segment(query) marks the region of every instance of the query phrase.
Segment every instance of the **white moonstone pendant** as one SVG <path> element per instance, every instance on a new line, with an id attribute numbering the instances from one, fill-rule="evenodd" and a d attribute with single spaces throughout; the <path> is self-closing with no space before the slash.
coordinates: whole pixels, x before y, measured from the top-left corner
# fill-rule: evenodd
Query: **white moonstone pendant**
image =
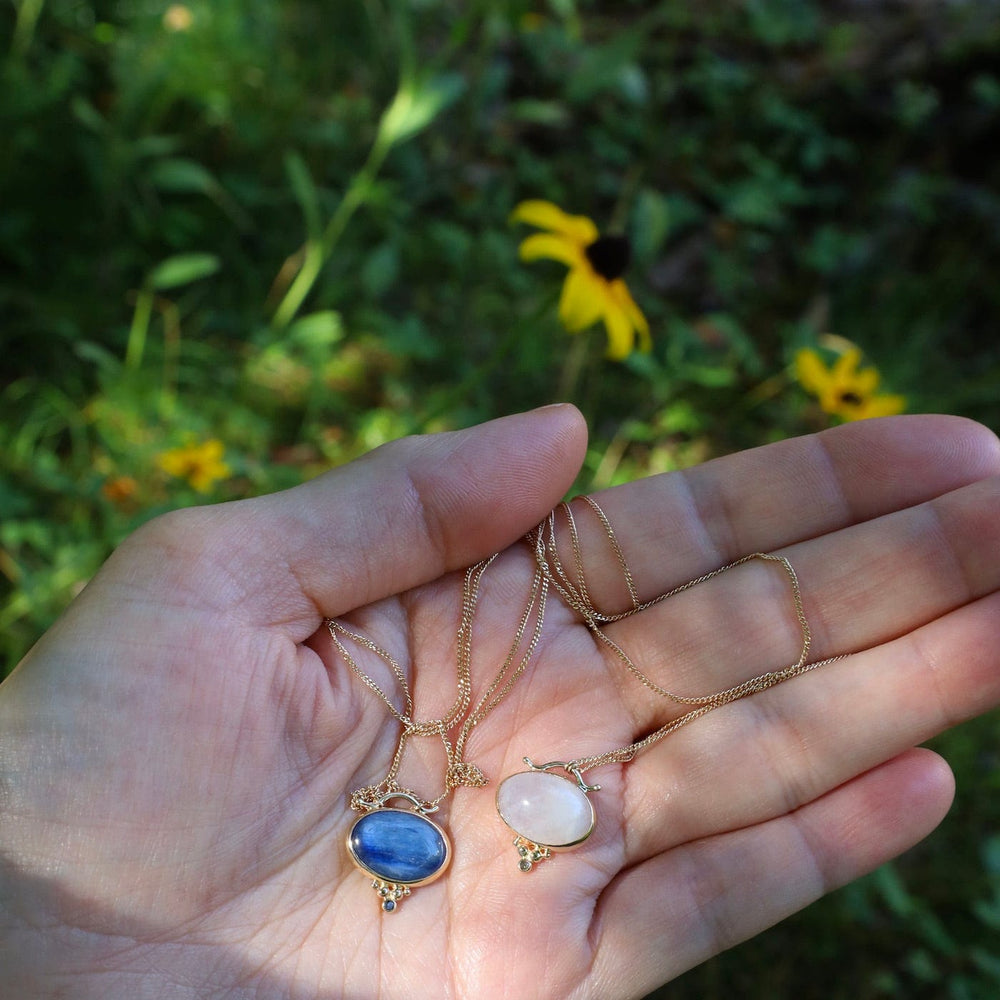
<path id="1" fill-rule="evenodd" d="M 529 872 L 534 864 L 551 856 L 551 852 L 569 849 L 582 843 L 591 835 L 596 823 L 595 812 L 586 792 L 599 786 L 586 786 L 576 773 L 574 781 L 549 772 L 550 767 L 566 767 L 560 761 L 537 767 L 525 758 L 531 770 L 515 773 L 500 783 L 496 797 L 496 806 L 501 819 L 517 836 L 514 842 L 521 858 L 519 868 Z"/>

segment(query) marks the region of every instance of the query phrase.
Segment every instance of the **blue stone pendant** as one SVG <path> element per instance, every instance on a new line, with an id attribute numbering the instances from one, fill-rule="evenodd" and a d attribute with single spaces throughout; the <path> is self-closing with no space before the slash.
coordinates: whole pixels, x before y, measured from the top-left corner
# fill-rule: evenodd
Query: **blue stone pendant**
<path id="1" fill-rule="evenodd" d="M 411 888 L 430 883 L 444 873 L 450 861 L 451 846 L 443 829 L 419 811 L 383 807 L 380 802 L 377 808 L 363 814 L 353 823 L 347 838 L 347 848 L 352 861 L 362 872 L 373 877 L 372 884 L 382 901 L 382 909 L 387 912 L 395 910 L 400 900 L 410 894 Z"/>

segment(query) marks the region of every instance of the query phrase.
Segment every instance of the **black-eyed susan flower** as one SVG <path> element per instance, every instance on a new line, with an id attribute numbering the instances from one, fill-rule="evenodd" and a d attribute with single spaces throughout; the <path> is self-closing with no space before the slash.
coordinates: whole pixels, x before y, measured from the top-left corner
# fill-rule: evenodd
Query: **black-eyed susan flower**
<path id="1" fill-rule="evenodd" d="M 542 200 L 530 200 L 519 203 L 512 215 L 512 220 L 529 224 L 546 231 L 529 236 L 520 244 L 519 253 L 522 260 L 529 261 L 544 258 L 557 260 L 570 268 L 562 289 L 559 305 L 559 319 L 570 333 L 580 332 L 602 319 L 608 334 L 607 357 L 621 361 L 635 348 L 637 339 L 640 350 L 649 351 L 651 344 L 649 325 L 622 278 L 630 259 L 630 247 L 626 237 L 619 235 L 601 235 L 593 221 L 584 216 L 569 215 L 553 203 Z"/>
<path id="2" fill-rule="evenodd" d="M 822 409 L 827 413 L 847 421 L 893 415 L 903 412 L 907 400 L 901 395 L 876 393 L 881 380 L 878 369 L 870 365 L 861 368 L 862 353 L 858 347 L 849 344 L 828 367 L 817 351 L 808 348 L 797 351 L 794 364 L 796 378 L 806 391 L 816 396 Z"/>
<path id="3" fill-rule="evenodd" d="M 220 440 L 212 438 L 199 443 L 193 443 L 163 452 L 157 458 L 157 465 L 165 472 L 172 476 L 186 480 L 198 493 L 207 493 L 217 481 L 227 478 L 232 470 L 223 460 L 224 446 Z"/>

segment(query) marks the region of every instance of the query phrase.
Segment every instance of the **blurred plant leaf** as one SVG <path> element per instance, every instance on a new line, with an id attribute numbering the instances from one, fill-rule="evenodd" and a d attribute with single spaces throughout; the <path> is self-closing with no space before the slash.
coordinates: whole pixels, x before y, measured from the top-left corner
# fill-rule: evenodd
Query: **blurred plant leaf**
<path id="1" fill-rule="evenodd" d="M 542 100 L 531 98 L 525 98 L 510 104 L 509 115 L 515 120 L 534 125 L 550 127 L 561 127 L 567 125 L 571 120 L 568 110 L 561 102 L 549 100 Z"/>
<path id="2" fill-rule="evenodd" d="M 323 227 L 318 192 L 306 162 L 298 152 L 291 150 L 285 153 L 284 161 L 285 169 L 291 185 L 293 193 L 302 211 L 308 235 L 314 239 L 319 237 Z"/>
<path id="3" fill-rule="evenodd" d="M 86 340 L 74 342 L 73 351 L 80 360 L 92 363 L 97 370 L 107 375 L 116 376 L 121 372 L 121 360 L 112 352 L 102 345 Z"/>
<path id="4" fill-rule="evenodd" d="M 211 197 L 215 195 L 219 188 L 218 183 L 210 171 L 198 162 L 183 158 L 166 158 L 155 162 L 149 169 L 148 179 L 156 187 L 164 191 L 179 193 L 200 193 Z"/>
<path id="5" fill-rule="evenodd" d="M 249 229 L 251 221 L 239 204 L 233 199 L 209 170 L 197 161 L 180 157 L 171 157 L 155 161 L 150 167 L 146 175 L 149 183 L 161 191 L 178 194 L 199 194 L 207 197 L 226 213 L 234 223 L 242 229 Z"/>
<path id="6" fill-rule="evenodd" d="M 133 144 L 134 153 L 139 157 L 166 157 L 176 152 L 182 144 L 182 140 L 179 136 L 152 134 L 137 138 Z"/>
<path id="7" fill-rule="evenodd" d="M 588 103 L 607 90 L 617 90 L 636 103 L 648 92 L 648 87 L 641 69 L 635 61 L 643 39 L 643 33 L 636 30 L 618 32 L 604 44 L 584 50 L 574 71 L 567 82 L 567 99 L 574 104 Z"/>
<path id="8" fill-rule="evenodd" d="M 399 249 L 394 243 L 386 242 L 373 250 L 364 263 L 360 273 L 361 284 L 372 299 L 377 299 L 391 288 L 398 278 L 400 267 Z"/>
<path id="9" fill-rule="evenodd" d="M 74 117 L 89 130 L 97 134 L 102 134 L 107 131 L 107 121 L 87 99 L 81 95 L 75 94 L 71 100 L 71 107 Z"/>
<path id="10" fill-rule="evenodd" d="M 466 88 L 465 78 L 459 73 L 442 73 L 425 80 L 415 79 L 402 81 L 392 101 L 383 114 L 378 129 L 378 144 L 386 148 L 404 142 L 424 129 L 448 107 L 456 101 Z"/>
<path id="11" fill-rule="evenodd" d="M 633 213 L 633 221 L 630 231 L 631 242 L 636 256 L 640 261 L 650 261 L 662 248 L 670 231 L 672 219 L 669 201 L 662 193 L 649 188 L 643 188 L 637 196 Z"/>
<path id="12" fill-rule="evenodd" d="M 329 349 L 343 337 L 343 326 L 340 314 L 336 311 L 328 310 L 317 312 L 300 317 L 289 326 L 287 336 L 290 341 L 310 351 Z"/>
<path id="13" fill-rule="evenodd" d="M 161 262 L 149 273 L 146 283 L 149 288 L 160 291 L 182 286 L 215 274 L 221 268 L 221 262 L 216 255 L 209 253 L 186 253 L 172 256 Z"/>
<path id="14" fill-rule="evenodd" d="M 993 984 L 1000 984 L 1000 957 L 992 954 L 983 947 L 973 947 L 970 951 L 970 957 L 975 964 L 989 979 Z"/>

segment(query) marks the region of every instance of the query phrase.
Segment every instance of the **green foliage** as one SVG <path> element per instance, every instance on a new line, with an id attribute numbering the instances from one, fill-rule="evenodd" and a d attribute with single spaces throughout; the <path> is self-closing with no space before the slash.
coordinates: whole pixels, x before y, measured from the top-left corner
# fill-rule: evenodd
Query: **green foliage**
<path id="1" fill-rule="evenodd" d="M 4 661 L 11 667 L 130 529 L 158 512 L 180 504 L 239 497 L 287 486 L 401 434 L 452 427 L 567 397 L 586 411 L 594 438 L 580 486 L 597 487 L 824 426 L 832 419 L 793 382 L 794 353 L 831 333 L 857 343 L 912 409 L 960 412 L 1000 429 L 1000 168 L 991 152 L 1000 115 L 1000 20 L 993 0 L 959 4 L 822 4 L 815 0 L 682 3 L 635 0 L 296 2 L 195 0 L 185 5 L 17 0 L 0 12 L 0 628 Z M 976 885 L 968 863 L 963 897 L 948 899 L 950 858 L 933 858 L 917 892 L 904 864 L 800 917 L 816 948 L 786 953 L 780 931 L 736 953 L 749 980 L 726 957 L 683 980 L 670 995 L 840 996 L 828 986 L 842 974 L 852 997 L 987 996 L 996 985 L 997 885 Z M 653 328 L 653 352 L 610 364 L 599 327 L 570 338 L 555 316 L 563 269 L 554 263 L 521 264 L 509 214 L 523 198 L 545 198 L 630 237 L 634 259 L 626 280 Z M 164 453 L 220 440 L 228 472 L 204 492 L 163 465 Z M 969 821 L 994 879 L 996 815 L 980 814 Z M 988 779 L 971 760 L 965 773 L 974 786 Z M 912 939 L 898 968 L 899 925 Z M 857 948 L 857 970 L 845 963 L 843 940 Z M 753 990 L 780 975 L 781 990 Z M 866 955 L 879 930 L 882 954 Z"/>

